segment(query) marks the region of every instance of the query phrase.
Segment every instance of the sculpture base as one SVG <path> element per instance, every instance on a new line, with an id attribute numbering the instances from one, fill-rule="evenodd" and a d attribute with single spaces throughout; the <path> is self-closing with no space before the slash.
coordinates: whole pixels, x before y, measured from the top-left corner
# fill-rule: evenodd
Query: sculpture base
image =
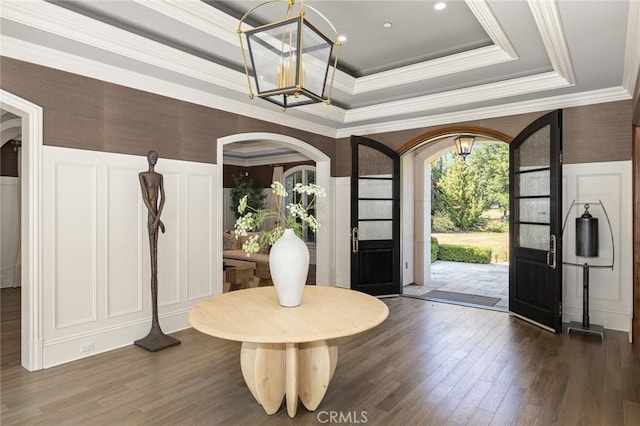
<path id="1" fill-rule="evenodd" d="M 584 327 L 582 323 L 574 321 L 571 321 L 567 329 L 567 334 L 574 332 L 584 334 L 594 335 L 599 336 L 603 341 L 604 337 L 604 327 L 599 325 L 590 324 L 589 327 Z"/>
<path id="2" fill-rule="evenodd" d="M 174 338 L 165 334 L 161 331 L 157 331 L 152 329 L 147 336 L 141 339 L 134 341 L 134 344 L 146 350 L 151 352 L 155 352 L 172 346 L 178 345 L 182 342 Z"/>

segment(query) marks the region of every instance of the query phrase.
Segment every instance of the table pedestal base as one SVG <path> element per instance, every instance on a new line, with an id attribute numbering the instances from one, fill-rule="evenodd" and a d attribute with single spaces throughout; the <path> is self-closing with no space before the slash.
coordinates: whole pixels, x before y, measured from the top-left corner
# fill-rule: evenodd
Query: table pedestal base
<path id="1" fill-rule="evenodd" d="M 318 407 L 325 394 L 337 365 L 338 352 L 336 339 L 304 343 L 294 343 L 278 344 L 243 342 L 241 350 L 241 368 L 244 379 L 253 396 L 263 407 L 267 414 L 273 414 L 277 412 L 286 396 L 287 413 L 291 417 L 295 417 L 299 398 L 308 410 L 313 411 Z"/>

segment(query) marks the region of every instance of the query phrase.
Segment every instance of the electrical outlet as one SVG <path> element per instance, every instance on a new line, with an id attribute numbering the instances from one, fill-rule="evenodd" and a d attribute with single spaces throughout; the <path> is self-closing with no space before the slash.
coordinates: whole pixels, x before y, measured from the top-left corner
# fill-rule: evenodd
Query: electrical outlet
<path id="1" fill-rule="evenodd" d="M 80 351 L 81 353 L 88 352 L 94 350 L 94 344 L 93 342 L 90 342 L 80 345 Z"/>

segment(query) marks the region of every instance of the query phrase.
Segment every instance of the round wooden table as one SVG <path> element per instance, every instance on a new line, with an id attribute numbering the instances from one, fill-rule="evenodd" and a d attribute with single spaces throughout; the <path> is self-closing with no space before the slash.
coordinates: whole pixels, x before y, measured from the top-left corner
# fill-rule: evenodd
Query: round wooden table
<path id="1" fill-rule="evenodd" d="M 359 292 L 334 287 L 306 286 L 300 306 L 287 308 L 279 305 L 274 287 L 260 287 L 231 292 L 205 300 L 191 310 L 188 317 L 189 322 L 196 330 L 215 337 L 242 342 L 240 362 L 243 376 L 251 393 L 269 415 L 277 412 L 285 395 L 287 410 L 290 417 L 295 417 L 299 397 L 307 409 L 314 412 L 324 396 L 337 364 L 337 338 L 359 333 L 379 325 L 388 315 L 388 307 L 375 297 Z"/>

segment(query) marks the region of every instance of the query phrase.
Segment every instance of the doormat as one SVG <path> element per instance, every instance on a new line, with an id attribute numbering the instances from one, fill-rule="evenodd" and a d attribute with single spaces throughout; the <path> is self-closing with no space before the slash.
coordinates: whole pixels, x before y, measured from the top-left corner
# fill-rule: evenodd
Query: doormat
<path id="1" fill-rule="evenodd" d="M 488 306 L 495 306 L 500 300 L 500 298 L 454 292 L 437 290 L 433 290 L 418 297 L 422 299 L 439 302 L 461 304 Z"/>

